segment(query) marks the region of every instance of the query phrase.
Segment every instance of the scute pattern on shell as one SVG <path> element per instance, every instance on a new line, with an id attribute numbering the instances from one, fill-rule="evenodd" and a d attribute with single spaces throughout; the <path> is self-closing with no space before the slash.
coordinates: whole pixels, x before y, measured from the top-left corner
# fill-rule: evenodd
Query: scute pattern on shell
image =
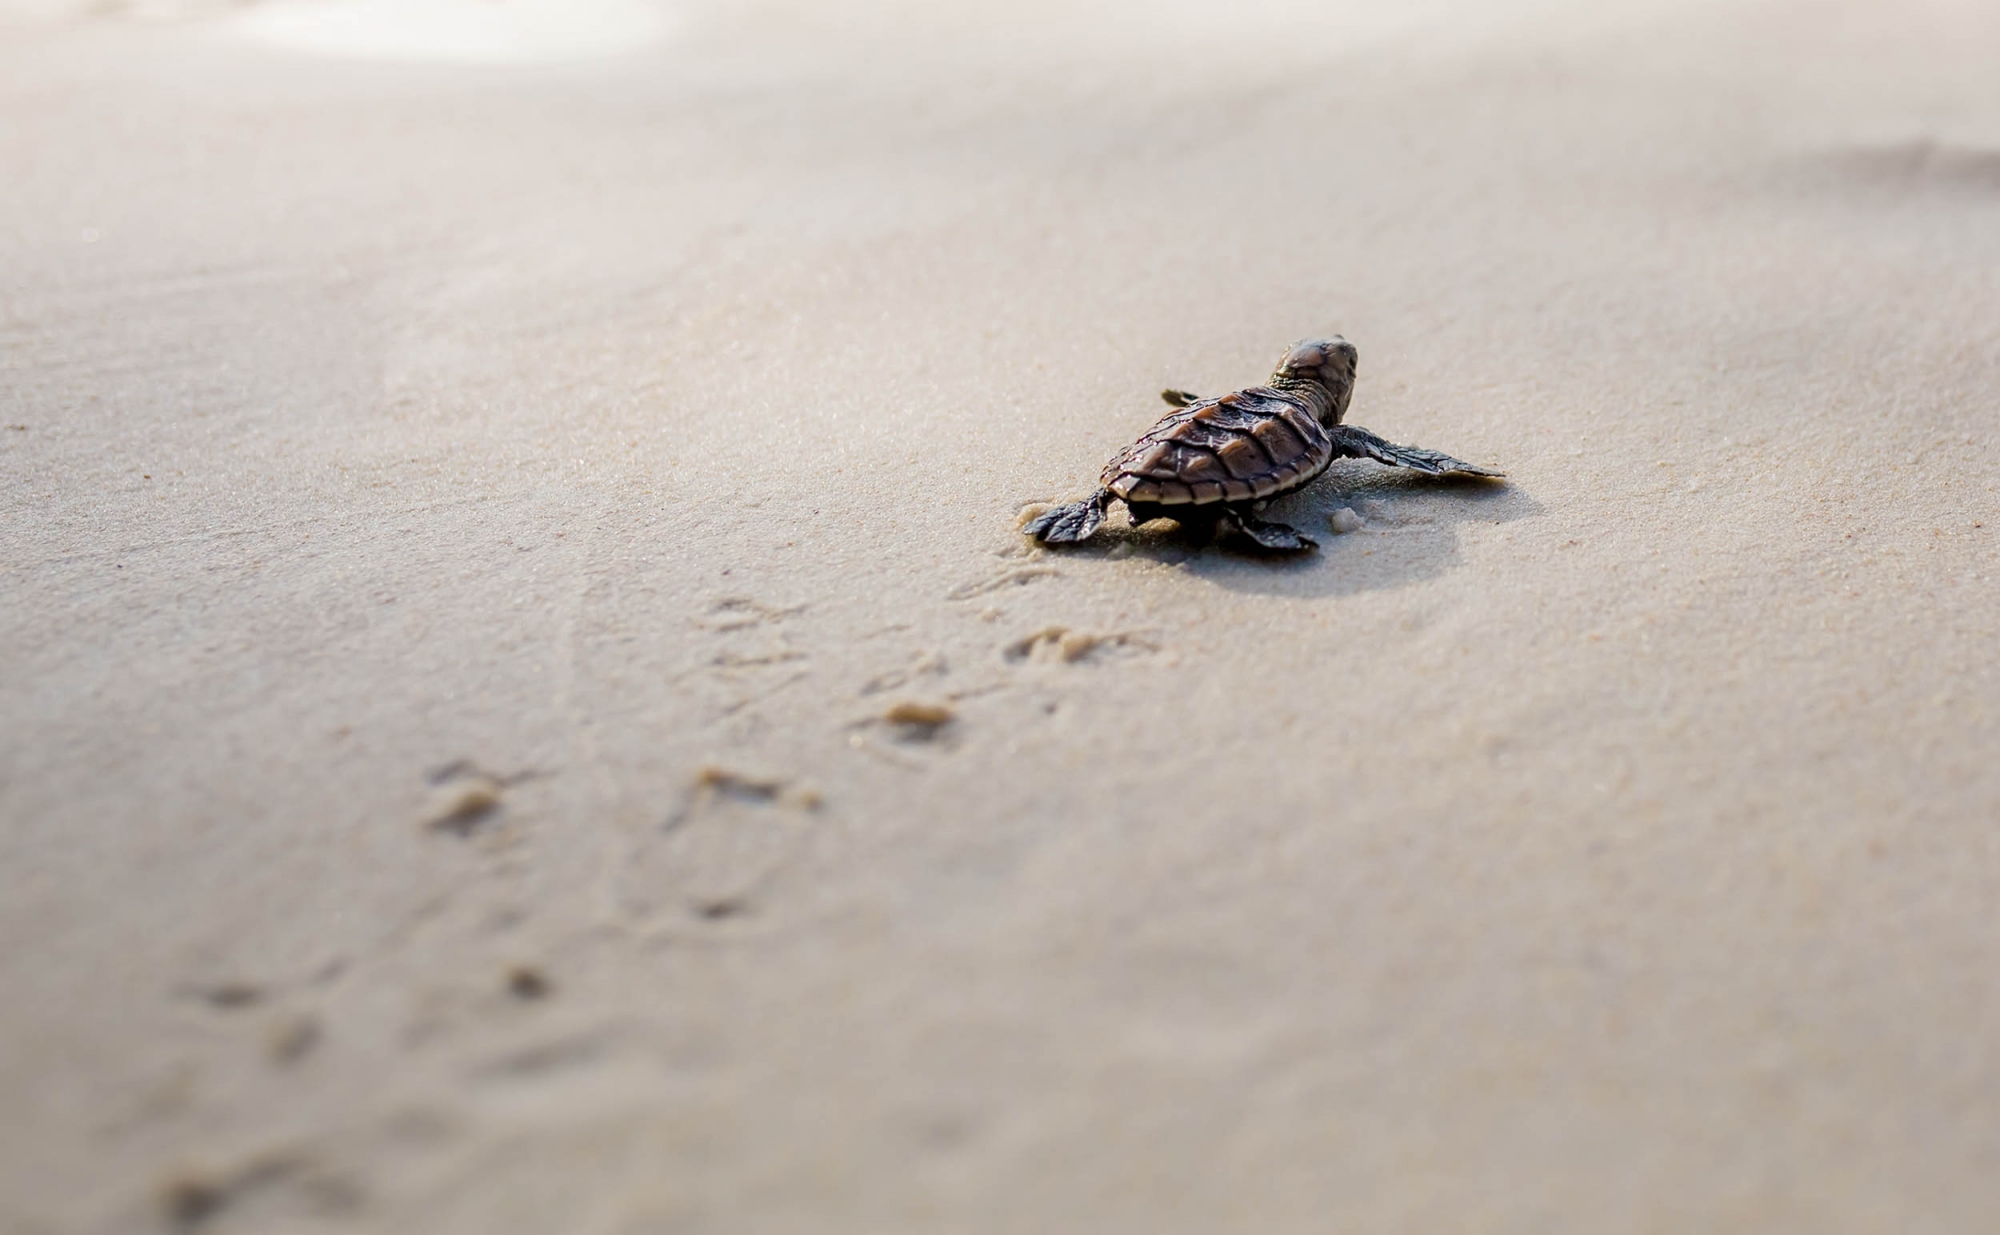
<path id="1" fill-rule="evenodd" d="M 1195 505 L 1263 499 L 1294 489 L 1318 476 L 1333 456 L 1331 437 L 1307 398 L 1268 387 L 1255 387 L 1217 398 L 1202 400 L 1167 416 L 1107 464 L 1100 479 L 1107 490 L 1122 500 L 1163 505 Z"/>

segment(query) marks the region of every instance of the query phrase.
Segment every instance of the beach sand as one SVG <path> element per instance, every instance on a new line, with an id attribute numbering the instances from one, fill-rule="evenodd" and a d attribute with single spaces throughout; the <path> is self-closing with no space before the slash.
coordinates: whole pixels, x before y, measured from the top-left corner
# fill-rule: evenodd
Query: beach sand
<path id="1" fill-rule="evenodd" d="M 1985 1231 L 2000 1206 L 2000 562 L 2000 73 L 2000 16 L 1971 4 L 1140 5 L 694 3 L 557 34 L 438 35 L 342 41 L 303 9 L 14 2 L 0 24 L 0 1214 L 5 1230 L 660 1235 L 670 1232 Z M 1014 529 L 1022 506 L 1086 494 L 1105 458 L 1163 412 L 1162 386 L 1216 393 L 1261 381 L 1291 340 L 1338 330 L 1361 349 L 1352 423 L 1508 471 L 1505 486 L 1436 483 L 1350 462 L 1275 509 L 1323 542 L 1304 560 L 1270 563 L 1115 526 L 1080 552 L 1036 551 Z"/>

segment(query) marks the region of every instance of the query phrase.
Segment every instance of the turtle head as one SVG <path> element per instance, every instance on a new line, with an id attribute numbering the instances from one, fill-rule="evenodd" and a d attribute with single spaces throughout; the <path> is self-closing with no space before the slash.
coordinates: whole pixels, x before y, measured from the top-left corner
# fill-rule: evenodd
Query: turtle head
<path id="1" fill-rule="evenodd" d="M 1295 344 L 1281 359 L 1273 375 L 1274 381 L 1310 381 L 1320 384 L 1332 398 L 1332 408 L 1326 419 L 1329 425 L 1340 423 L 1348 408 L 1355 380 L 1358 352 L 1355 346 L 1338 335 L 1329 338 L 1308 340 Z"/>

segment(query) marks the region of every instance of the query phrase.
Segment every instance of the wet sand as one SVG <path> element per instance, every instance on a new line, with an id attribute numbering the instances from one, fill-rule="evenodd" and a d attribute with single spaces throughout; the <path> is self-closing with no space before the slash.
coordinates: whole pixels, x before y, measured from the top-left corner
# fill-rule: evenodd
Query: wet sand
<path id="1" fill-rule="evenodd" d="M 106 14 L 18 1 L 0 17 L 0 990 L 0 1226 L 10 1231 L 589 1233 L 732 1231 L 1977 1231 L 2000 1206 L 2000 763 L 1995 407 L 2000 407 L 2000 21 L 1973 6 L 1858 4 L 1326 7 L 928 6 L 683 5 L 615 55 L 320 53 L 225 5 Z M 1034 551 L 1013 530 L 1022 505 L 1085 494 L 1104 458 L 1159 415 L 1162 386 L 1214 393 L 1259 381 L 1291 340 L 1339 330 L 1362 352 L 1352 423 L 1508 471 L 1507 486 L 1438 484 L 1351 462 L 1276 509 L 1323 542 L 1311 558 L 1271 564 L 1117 525 L 1080 552 Z"/>

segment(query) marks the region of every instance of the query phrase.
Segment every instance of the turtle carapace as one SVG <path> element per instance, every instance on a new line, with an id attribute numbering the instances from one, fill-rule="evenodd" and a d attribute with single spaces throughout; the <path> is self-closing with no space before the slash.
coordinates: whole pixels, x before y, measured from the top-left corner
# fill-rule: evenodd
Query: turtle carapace
<path id="1" fill-rule="evenodd" d="M 1353 392 L 1358 352 L 1345 338 L 1336 337 L 1299 342 L 1284 354 L 1268 383 L 1209 400 L 1171 389 L 1161 396 L 1177 408 L 1109 461 L 1100 476 L 1102 488 L 1084 500 L 1050 508 L 1025 526 L 1024 532 L 1045 544 L 1072 544 L 1089 538 L 1100 528 L 1111 500 L 1123 501 L 1134 526 L 1163 516 L 1197 528 L 1217 525 L 1268 552 L 1312 550 L 1317 544 L 1292 526 L 1255 517 L 1267 501 L 1306 486 L 1339 457 L 1364 458 L 1433 475 L 1454 473 L 1499 478 L 1503 473 L 1466 463 L 1432 450 L 1393 444 L 1360 427 L 1342 424 Z"/>

